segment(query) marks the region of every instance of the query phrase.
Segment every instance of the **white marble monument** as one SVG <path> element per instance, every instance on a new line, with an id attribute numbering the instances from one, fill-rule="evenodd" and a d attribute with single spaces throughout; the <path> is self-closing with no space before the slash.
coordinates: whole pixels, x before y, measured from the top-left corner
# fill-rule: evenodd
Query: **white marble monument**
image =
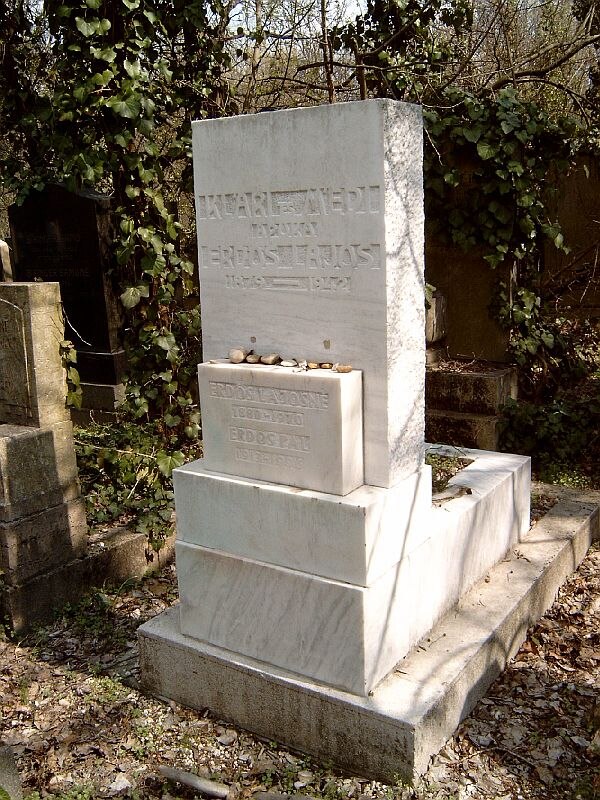
<path id="1" fill-rule="evenodd" d="M 286 111 L 193 123 L 193 137 L 204 358 L 222 359 L 234 345 L 264 353 L 277 352 L 318 362 L 347 362 L 364 373 L 364 459 L 366 484 L 389 487 L 421 468 L 424 454 L 424 266 L 421 111 L 419 107 L 382 100 Z"/>
<path id="2" fill-rule="evenodd" d="M 463 495 L 443 509 L 432 505 L 431 469 L 424 464 L 424 402 L 425 346 L 423 254 L 422 126 L 420 108 L 392 101 L 374 100 L 193 123 L 193 139 L 204 357 L 199 376 L 205 457 L 174 472 L 178 535 L 177 566 L 181 604 L 174 612 L 141 628 L 143 681 L 155 691 L 181 698 L 197 707 L 216 705 L 221 716 L 236 717 L 243 696 L 243 725 L 278 738 L 290 738 L 270 713 L 257 712 L 254 724 L 251 708 L 268 708 L 271 692 L 289 718 L 304 691 L 315 697 L 324 731 L 335 729 L 335 704 L 350 708 L 356 697 L 369 698 L 398 662 L 524 533 L 528 526 L 529 461 L 519 456 L 476 456 L 484 467 L 470 466 Z M 295 367 L 229 363 L 232 348 L 261 355 L 276 353 L 300 363 Z M 190 674 L 180 692 L 162 661 L 165 647 L 180 655 Z M 307 363 L 352 365 L 351 372 L 301 368 Z M 313 751 L 312 734 L 301 735 L 294 743 Z M 214 676 L 220 669 L 227 689 L 223 695 Z M 341 763 L 333 743 L 327 755 Z M 249 675 L 262 675 L 256 687 Z"/>

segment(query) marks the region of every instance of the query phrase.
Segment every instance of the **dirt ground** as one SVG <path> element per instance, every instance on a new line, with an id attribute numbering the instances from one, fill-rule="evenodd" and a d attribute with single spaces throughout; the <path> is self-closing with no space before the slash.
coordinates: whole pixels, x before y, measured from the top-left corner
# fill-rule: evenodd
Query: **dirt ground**
<path id="1" fill-rule="evenodd" d="M 159 764 L 182 769 L 230 785 L 229 798 L 247 798 L 259 791 L 322 796 L 331 800 L 381 798 L 529 800 L 600 799 L 600 548 L 595 544 L 578 570 L 562 588 L 554 605 L 534 629 L 510 666 L 434 760 L 419 787 L 388 786 L 335 771 L 213 718 L 143 694 L 138 687 L 136 628 L 177 600 L 174 564 L 146 581 L 93 592 L 55 621 L 20 642 L 0 641 L 0 742 L 13 748 L 26 794 L 82 800 L 120 796 L 167 800 L 193 797 L 195 793 L 158 775 Z"/>

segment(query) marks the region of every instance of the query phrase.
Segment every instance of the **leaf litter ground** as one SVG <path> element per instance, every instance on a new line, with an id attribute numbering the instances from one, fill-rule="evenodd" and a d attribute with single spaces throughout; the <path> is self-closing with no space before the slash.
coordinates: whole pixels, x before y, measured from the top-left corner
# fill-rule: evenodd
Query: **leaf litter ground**
<path id="1" fill-rule="evenodd" d="M 90 593 L 51 625 L 39 629 L 19 643 L 0 640 L 0 741 L 14 750 L 26 793 L 80 800 L 121 796 L 162 800 L 195 796 L 191 790 L 169 783 L 157 774 L 160 763 L 230 784 L 230 797 L 248 798 L 258 791 L 342 798 L 387 798 L 527 800 L 531 798 L 597 800 L 600 796 L 600 550 L 597 543 L 565 585 L 551 609 L 531 631 L 519 653 L 432 763 L 419 787 L 391 786 L 341 774 L 213 718 L 143 694 L 138 687 L 136 628 L 177 600 L 175 565 L 141 582 Z M 538 499 L 536 519 L 552 501 Z"/>

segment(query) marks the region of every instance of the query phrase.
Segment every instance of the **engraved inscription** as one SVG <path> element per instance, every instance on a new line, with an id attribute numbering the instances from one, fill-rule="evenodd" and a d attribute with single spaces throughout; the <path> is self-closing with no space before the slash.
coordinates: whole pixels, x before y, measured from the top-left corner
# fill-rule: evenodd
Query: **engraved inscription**
<path id="1" fill-rule="evenodd" d="M 305 462 L 302 454 L 311 454 L 311 436 L 306 430 L 306 410 L 325 412 L 329 409 L 329 394 L 325 392 L 285 389 L 221 381 L 209 381 L 209 395 L 224 401 L 231 401 L 228 431 L 228 439 L 232 446 L 235 460 L 259 464 L 285 467 L 295 470 L 302 468 Z"/>
<path id="2" fill-rule="evenodd" d="M 199 219 L 241 219 L 246 220 L 273 217 L 303 217 L 326 216 L 336 214 L 378 214 L 380 210 L 380 197 L 379 186 L 363 186 L 351 188 L 313 188 L 284 191 L 265 191 L 199 195 L 197 206 Z"/>
<path id="3" fill-rule="evenodd" d="M 352 244 L 348 245 L 276 245 L 271 247 L 257 246 L 244 246 L 238 247 L 230 245 L 213 248 L 203 246 L 199 247 L 200 267 L 212 267 L 231 270 L 257 268 L 261 269 L 272 268 L 284 269 L 303 268 L 308 270 L 329 269 L 339 270 L 364 268 L 377 269 L 381 268 L 380 257 L 380 246 L 376 244 L 363 245 Z"/>
<path id="4" fill-rule="evenodd" d="M 22 322 L 18 310 L 0 302 L 0 406 L 20 407 L 25 410 L 29 408 L 28 382 L 26 365 L 25 344 Z"/>
<path id="5" fill-rule="evenodd" d="M 273 423 L 283 425 L 298 426 L 303 427 L 304 423 L 304 415 L 301 413 L 297 413 L 250 406 L 240 406 L 234 405 L 232 408 L 232 417 L 242 419 Z"/>
<path id="6" fill-rule="evenodd" d="M 229 435 L 230 441 L 241 442 L 247 444 L 257 444 L 265 447 L 288 450 L 310 452 L 310 437 L 305 435 L 289 434 L 280 433 L 268 430 L 263 430 L 251 428 L 230 426 Z"/>
<path id="7" fill-rule="evenodd" d="M 225 288 L 234 289 L 242 289 L 255 288 L 271 290 L 322 292 L 350 291 L 352 285 L 350 276 L 323 276 L 317 277 L 287 276 L 225 275 Z"/>
<path id="8" fill-rule="evenodd" d="M 237 447 L 235 450 L 235 460 L 240 461 L 264 464 L 294 469 L 300 469 L 304 463 L 304 458 L 297 456 L 292 456 L 279 453 L 266 452 L 249 448 L 243 448 Z"/>
<path id="9" fill-rule="evenodd" d="M 223 271 L 224 286 L 228 289 L 322 293 L 353 292 L 352 274 L 358 271 L 382 269 L 381 245 L 371 240 L 361 241 L 359 236 L 345 243 L 328 230 L 328 218 L 379 216 L 381 209 L 381 192 L 377 184 L 348 188 L 323 187 L 283 191 L 263 191 L 197 195 L 197 210 L 200 226 L 199 269 Z M 233 244 L 234 236 L 220 231 L 218 238 L 208 238 L 202 243 L 202 231 L 216 231 L 213 224 L 219 221 L 229 222 L 228 230 L 236 234 L 237 244 Z M 288 280 L 281 280 L 276 274 L 290 271 Z M 354 230 L 349 219 L 346 230 Z"/>
<path id="10" fill-rule="evenodd" d="M 209 381 L 210 396 L 216 397 L 250 401 L 269 404 L 318 409 L 328 409 L 329 397 L 328 393 L 311 391 L 280 389 L 263 386 L 253 386 L 221 381 Z"/>

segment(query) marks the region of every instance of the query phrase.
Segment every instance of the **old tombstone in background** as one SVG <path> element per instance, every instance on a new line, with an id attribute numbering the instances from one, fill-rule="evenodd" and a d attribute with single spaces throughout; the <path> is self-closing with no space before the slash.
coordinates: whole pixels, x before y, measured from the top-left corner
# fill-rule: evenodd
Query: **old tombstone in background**
<path id="1" fill-rule="evenodd" d="M 112 411 L 123 398 L 121 380 L 124 369 L 124 355 L 120 341 L 121 303 L 112 283 L 110 199 L 89 191 L 73 193 L 60 186 L 49 186 L 40 192 L 32 192 L 20 206 L 13 205 L 8 209 L 13 249 L 13 278 L 18 281 L 55 281 L 59 283 L 65 312 L 66 337 L 74 342 L 77 352 L 77 367 L 82 383 L 84 408 Z"/>
<path id="2" fill-rule="evenodd" d="M 161 566 L 172 556 L 173 544 L 169 538 L 159 554 L 153 553 L 144 534 L 119 526 L 114 527 L 106 534 L 87 531 L 83 499 L 80 494 L 71 420 L 65 405 L 66 386 L 60 351 L 64 334 L 59 287 L 57 283 L 0 283 L 0 620 L 16 633 L 21 633 L 37 622 L 47 621 L 63 603 L 77 601 L 85 591 L 109 581 L 121 582 L 133 577 L 139 577 Z"/>
<path id="3" fill-rule="evenodd" d="M 31 583 L 83 554 L 88 541 L 84 506 L 80 493 L 70 417 L 65 405 L 65 384 L 59 346 L 64 336 L 59 287 L 57 283 L 5 283 L 0 285 L 0 567 L 4 586 L 3 607 L 13 629 L 20 630 L 31 616 Z"/>
<path id="4" fill-rule="evenodd" d="M 139 628 L 142 683 L 150 691 L 231 720 L 248 729 L 362 774 L 389 782 L 419 773 L 490 684 L 525 632 L 532 613 L 528 595 L 539 576 L 535 570 L 506 585 L 522 566 L 501 561 L 529 528 L 530 463 L 526 457 L 476 451 L 462 453 L 473 462 L 454 478 L 449 498 L 432 500 L 431 471 L 424 463 L 424 417 L 425 337 L 423 259 L 422 133 L 420 108 L 385 100 L 373 100 L 194 123 L 193 134 L 204 352 L 207 361 L 199 367 L 200 399 L 205 430 L 205 457 L 174 472 L 178 531 L 177 558 L 180 604 Z M 291 367 L 227 360 L 232 348 L 260 355 L 280 354 Z M 330 371 L 324 364 L 352 365 L 352 372 Z M 534 606 L 536 614 L 555 590 Z M 480 585 L 490 594 L 480 602 Z"/>
<path id="5" fill-rule="evenodd" d="M 569 252 L 557 249 L 551 240 L 544 241 L 544 288 L 556 298 L 556 307 L 562 313 L 582 319 L 588 318 L 596 320 L 600 319 L 600 276 L 598 268 L 600 257 L 600 158 L 590 153 L 578 155 L 575 169 L 568 175 L 560 175 L 553 181 L 549 181 L 548 198 L 551 218 L 556 218 L 560 225 Z"/>

